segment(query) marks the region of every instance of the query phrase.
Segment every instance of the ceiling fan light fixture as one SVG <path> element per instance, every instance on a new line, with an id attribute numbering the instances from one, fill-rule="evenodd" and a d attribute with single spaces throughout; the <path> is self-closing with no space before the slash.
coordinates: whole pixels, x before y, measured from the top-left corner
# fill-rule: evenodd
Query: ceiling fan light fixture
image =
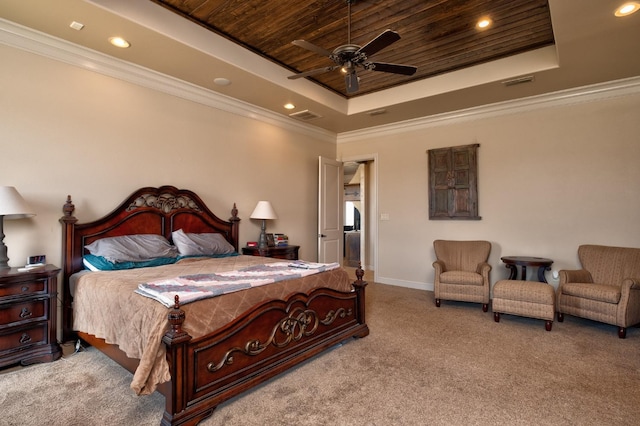
<path id="1" fill-rule="evenodd" d="M 368 58 L 401 38 L 397 32 L 390 29 L 384 31 L 362 46 L 351 43 L 351 4 L 356 0 L 346 0 L 348 7 L 348 17 L 347 44 L 339 46 L 332 51 L 327 50 L 301 39 L 295 40 L 291 43 L 329 58 L 336 65 L 301 72 L 286 78 L 291 79 L 308 77 L 339 69 L 344 76 L 347 94 L 356 93 L 359 89 L 359 78 L 357 74 L 357 68 L 409 76 L 415 74 L 417 67 L 398 64 L 370 62 Z"/>

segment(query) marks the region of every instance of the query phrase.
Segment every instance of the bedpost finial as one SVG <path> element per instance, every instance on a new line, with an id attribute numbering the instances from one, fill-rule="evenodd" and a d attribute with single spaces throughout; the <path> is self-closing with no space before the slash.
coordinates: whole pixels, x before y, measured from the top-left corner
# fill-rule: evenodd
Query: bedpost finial
<path id="1" fill-rule="evenodd" d="M 179 301 L 179 296 L 175 295 L 174 299 L 175 303 L 173 307 L 168 314 L 168 321 L 171 329 L 167 331 L 166 335 L 173 339 L 186 335 L 187 333 L 182 330 L 182 325 L 185 320 L 185 312 L 180 308 Z"/>
<path id="2" fill-rule="evenodd" d="M 232 215 L 232 218 L 237 218 L 238 212 L 238 210 L 236 206 L 236 204 L 234 201 L 233 207 L 231 211 Z"/>
<path id="3" fill-rule="evenodd" d="M 364 275 L 364 270 L 363 270 L 360 262 L 359 261 L 358 267 L 355 272 L 358 281 L 362 281 L 362 279 Z"/>
<path id="4" fill-rule="evenodd" d="M 75 209 L 75 207 L 73 203 L 72 202 L 71 195 L 68 195 L 65 203 L 63 206 L 63 210 L 64 216 L 68 217 L 72 215 Z"/>
<path id="5" fill-rule="evenodd" d="M 181 328 L 185 320 L 185 312 L 180 307 L 179 296 L 176 294 L 174 298 L 174 307 L 168 312 L 168 322 L 170 327 L 163 337 L 163 342 L 169 345 L 172 345 L 185 342 L 191 339 L 188 333 Z"/>

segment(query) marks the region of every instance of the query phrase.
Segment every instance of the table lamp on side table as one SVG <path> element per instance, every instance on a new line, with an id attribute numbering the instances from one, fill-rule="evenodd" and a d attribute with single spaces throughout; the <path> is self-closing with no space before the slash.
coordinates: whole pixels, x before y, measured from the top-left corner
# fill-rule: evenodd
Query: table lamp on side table
<path id="1" fill-rule="evenodd" d="M 35 215 L 30 207 L 14 187 L 10 186 L 0 186 L 0 269 L 5 269 L 9 268 L 8 263 L 9 259 L 7 255 L 7 248 L 3 241 L 5 236 L 3 230 L 3 223 L 4 219 L 18 219 L 30 217 Z"/>
<path id="2" fill-rule="evenodd" d="M 266 233 L 266 220 L 270 220 L 277 219 L 277 216 L 274 210 L 269 201 L 259 201 L 250 217 L 252 219 L 258 219 L 262 220 L 261 233 L 260 232 L 258 247 L 261 248 L 267 248 Z"/>

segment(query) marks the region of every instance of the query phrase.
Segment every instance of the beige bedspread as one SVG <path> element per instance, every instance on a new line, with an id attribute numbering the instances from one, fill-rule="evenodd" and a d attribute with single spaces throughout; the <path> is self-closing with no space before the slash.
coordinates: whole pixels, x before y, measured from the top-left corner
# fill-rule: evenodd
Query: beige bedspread
<path id="1" fill-rule="evenodd" d="M 94 335 L 111 344 L 116 344 L 131 358 L 141 359 L 130 387 L 138 394 L 149 394 L 155 391 L 157 385 L 170 380 L 169 368 L 165 356 L 165 346 L 160 342 L 167 328 L 167 308 L 158 302 L 134 293 L 139 284 L 163 278 L 171 278 L 181 275 L 228 271 L 279 260 L 252 256 L 236 256 L 216 259 L 185 259 L 175 264 L 155 267 L 120 271 L 90 272 L 79 277 L 75 285 L 74 298 L 74 329 Z M 282 299 L 294 292 L 306 292 L 319 287 L 327 287 L 342 291 L 352 291 L 351 280 L 345 270 L 340 268 L 302 278 L 279 282 L 194 302 L 183 306 L 186 316 L 184 328 L 194 339 L 208 334 L 224 325 L 262 301 L 274 299 Z"/>

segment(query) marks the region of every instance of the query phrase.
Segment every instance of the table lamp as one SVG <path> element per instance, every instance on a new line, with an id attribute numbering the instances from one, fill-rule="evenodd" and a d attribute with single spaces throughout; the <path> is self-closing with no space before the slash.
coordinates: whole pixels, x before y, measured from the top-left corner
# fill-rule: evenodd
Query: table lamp
<path id="1" fill-rule="evenodd" d="M 262 220 L 261 234 L 260 232 L 258 247 L 261 248 L 267 248 L 266 235 L 266 220 L 270 220 L 277 219 L 277 216 L 272 206 L 269 201 L 259 201 L 250 217 L 252 219 L 258 219 Z"/>
<path id="2" fill-rule="evenodd" d="M 14 187 L 10 186 L 0 186 L 0 269 L 10 268 L 8 264 L 9 259 L 7 255 L 7 248 L 3 241 L 5 236 L 3 230 L 3 223 L 4 219 L 18 219 L 35 216 L 30 207 Z"/>

